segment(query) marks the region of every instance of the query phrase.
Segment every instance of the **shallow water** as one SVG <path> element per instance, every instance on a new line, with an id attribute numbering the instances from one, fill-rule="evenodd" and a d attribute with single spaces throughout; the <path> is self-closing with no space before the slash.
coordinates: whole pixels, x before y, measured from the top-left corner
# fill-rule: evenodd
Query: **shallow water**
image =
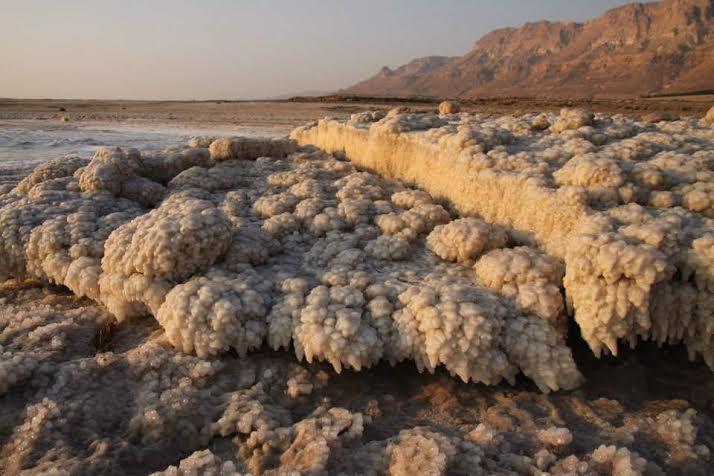
<path id="1" fill-rule="evenodd" d="M 267 137 L 287 135 L 291 128 L 283 125 L 273 125 L 251 127 L 241 126 L 201 127 L 170 124 L 143 124 L 139 125 L 96 123 L 60 124 L 43 121 L 1 121 L 0 126 L 0 184 L 15 181 L 36 165 L 62 156 L 75 155 L 87 158 L 91 157 L 98 148 L 112 146 L 135 148 L 145 151 L 157 150 L 186 143 L 191 137 L 203 135 L 214 136 L 237 135 L 253 137 Z"/>

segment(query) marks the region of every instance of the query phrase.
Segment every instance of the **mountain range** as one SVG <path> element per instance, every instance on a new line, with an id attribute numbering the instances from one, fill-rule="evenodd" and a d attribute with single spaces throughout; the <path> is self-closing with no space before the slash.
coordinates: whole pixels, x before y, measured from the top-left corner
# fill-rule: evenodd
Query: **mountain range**
<path id="1" fill-rule="evenodd" d="M 714 0 L 665 0 L 658 2 L 629 4 L 607 11 L 601 16 L 583 23 L 539 21 L 516 28 L 499 29 L 485 35 L 465 55 L 456 57 L 430 56 L 415 59 L 395 69 L 384 67 L 374 76 L 339 92 L 343 94 L 379 96 L 420 96 L 469 98 L 481 96 L 617 97 L 687 92 L 714 89 Z"/>

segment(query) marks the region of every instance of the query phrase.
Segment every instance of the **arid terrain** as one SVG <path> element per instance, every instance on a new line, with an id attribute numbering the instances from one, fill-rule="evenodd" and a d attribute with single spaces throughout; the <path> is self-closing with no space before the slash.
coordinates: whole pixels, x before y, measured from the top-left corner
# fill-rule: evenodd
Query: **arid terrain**
<path id="1" fill-rule="evenodd" d="M 297 97 L 290 100 L 274 101 L 160 101 L 0 99 L 0 121 L 17 120 L 59 121 L 64 117 L 70 122 L 99 122 L 143 125 L 153 123 L 207 126 L 236 126 L 265 127 L 286 134 L 296 126 L 328 116 L 344 117 L 357 112 L 401 106 L 406 106 L 418 111 L 436 110 L 440 100 L 436 98 L 359 96 L 334 95 L 315 97 Z M 650 113 L 662 113 L 699 117 L 706 113 L 714 99 L 713 95 L 640 98 L 612 98 L 584 99 L 573 97 L 548 98 L 526 97 L 482 97 L 462 100 L 462 106 L 465 111 L 498 114 L 506 114 L 542 111 L 557 111 L 563 107 L 580 107 L 613 114 L 621 113 L 637 117 Z"/>
<path id="2" fill-rule="evenodd" d="M 541 21 L 493 31 L 477 41 L 471 51 L 460 57 L 429 56 L 416 59 L 395 69 L 385 67 L 374 76 L 345 89 L 340 93 L 375 96 L 425 96 L 470 98 L 482 96 L 621 97 L 714 89 L 714 0 L 664 0 L 659 2 L 634 3 L 613 9 L 585 23 Z"/>
<path id="3" fill-rule="evenodd" d="M 707 275 L 711 205 L 707 189 L 714 140 L 703 97 L 629 100 L 493 99 L 463 103 L 466 113 L 438 112 L 433 100 L 326 98 L 313 102 L 2 101 L 0 109 L 0 137 L 42 138 L 41 145 L 15 141 L 1 150 L 13 161 L 0 187 L 0 319 L 0 467 L 5 473 L 144 474 L 166 470 L 165 474 L 710 474 L 714 444 L 714 379 L 709 326 Z M 598 245 L 632 268 L 613 277 L 596 256 Z M 43 157 L 59 147 L 71 156 L 48 162 Z M 624 303 L 620 289 L 649 305 Z M 250 130 L 253 139 L 220 139 Z M 597 114 L 561 106 L 592 106 Z M 64 143 L 81 132 L 82 144 Z M 16 164 L 25 155 L 32 167 Z M 612 309 L 602 299 L 620 300 Z M 187 140 L 191 132 L 211 134 Z"/>

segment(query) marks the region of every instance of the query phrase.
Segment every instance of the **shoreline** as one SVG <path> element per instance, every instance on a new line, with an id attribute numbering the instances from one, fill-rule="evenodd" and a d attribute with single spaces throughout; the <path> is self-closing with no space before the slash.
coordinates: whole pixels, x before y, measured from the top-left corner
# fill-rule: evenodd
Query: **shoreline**
<path id="1" fill-rule="evenodd" d="M 396 105 L 410 107 L 417 111 L 426 111 L 435 109 L 442 98 L 400 97 L 373 97 L 338 95 L 315 97 L 298 97 L 276 100 L 208 100 L 204 101 L 128 100 L 20 99 L 0 98 L 0 120 L 60 120 L 64 116 L 71 122 L 99 121 L 116 122 L 135 122 L 142 125 L 155 122 L 221 125 L 242 125 L 259 126 L 265 124 L 295 127 L 326 116 L 342 116 L 373 109 L 388 109 Z M 460 101 L 463 111 L 499 114 L 516 114 L 528 112 L 556 111 L 564 107 L 585 108 L 610 114 L 624 114 L 638 118 L 651 113 L 666 114 L 672 116 L 703 116 L 714 102 L 714 95 L 695 95 L 689 96 L 638 98 L 566 98 L 505 97 L 465 99 Z"/>

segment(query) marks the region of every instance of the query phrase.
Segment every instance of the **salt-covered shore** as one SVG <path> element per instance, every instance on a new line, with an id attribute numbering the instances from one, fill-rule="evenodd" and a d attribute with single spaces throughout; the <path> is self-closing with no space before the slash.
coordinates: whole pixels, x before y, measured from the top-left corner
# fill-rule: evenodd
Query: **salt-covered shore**
<path id="1" fill-rule="evenodd" d="M 711 370 L 714 352 L 711 279 L 713 128 L 708 117 L 653 123 L 578 110 L 504 117 L 461 113 L 454 108 L 425 114 L 402 109 L 358 113 L 341 119 L 327 119 L 296 129 L 289 139 L 199 137 L 161 151 L 102 148 L 91 158 L 61 158 L 41 165 L 20 181 L 0 188 L 0 275 L 5 276 L 0 313 L 1 463 L 9 471 L 63 469 L 70 473 L 145 473 L 166 468 L 167 474 L 290 474 L 481 474 L 618 474 L 707 473 L 714 437 L 711 401 L 699 391 L 714 387 Z M 678 372 L 695 380 L 695 386 L 677 385 Z M 695 362 L 687 364 L 682 344 Z M 660 351 L 645 339 L 666 345 Z"/>

